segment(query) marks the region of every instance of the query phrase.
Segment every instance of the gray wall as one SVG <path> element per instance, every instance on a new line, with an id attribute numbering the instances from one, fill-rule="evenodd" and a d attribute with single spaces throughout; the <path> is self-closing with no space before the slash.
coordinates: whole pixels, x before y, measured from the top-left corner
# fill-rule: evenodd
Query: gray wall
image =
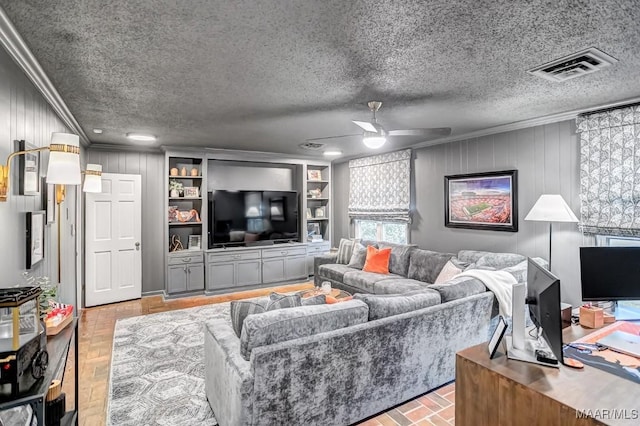
<path id="1" fill-rule="evenodd" d="M 421 247 L 440 251 L 455 252 L 461 249 L 469 249 L 516 252 L 524 255 L 548 258 L 548 223 L 526 222 L 522 220 L 542 193 L 560 193 L 578 217 L 580 212 L 579 191 L 579 141 L 575 131 L 575 124 L 572 120 L 414 150 L 414 170 L 415 207 L 411 232 L 411 241 Z M 519 233 L 452 229 L 444 227 L 444 175 L 500 170 L 517 169 L 519 174 L 518 179 Z M 585 241 L 575 224 L 554 224 L 553 244 L 553 272 L 561 278 L 563 299 L 575 306 L 580 302 L 579 245 L 591 245 L 591 239 Z M 348 185 L 334 185 L 334 242 L 349 234 L 349 221 L 346 213 L 348 202 Z M 333 182 L 346 182 L 348 178 L 348 163 L 334 165 Z"/>
<path id="2" fill-rule="evenodd" d="M 88 149 L 87 162 L 101 164 L 105 173 L 140 174 L 142 183 L 142 293 L 164 290 L 164 219 L 167 211 L 163 201 L 165 178 L 163 171 L 165 158 L 163 153 L 145 153 L 114 151 L 108 151 L 96 149 Z"/>
<path id="3" fill-rule="evenodd" d="M 207 186 L 208 192 L 215 189 L 234 190 L 254 190 L 289 191 L 294 189 L 294 174 L 295 166 L 291 165 L 279 165 L 271 164 L 267 165 L 245 162 L 210 160 L 208 164 Z"/>
<path id="4" fill-rule="evenodd" d="M 4 165 L 9 154 L 14 151 L 14 141 L 23 139 L 28 142 L 39 147 L 49 145 L 52 132 L 65 132 L 69 131 L 38 91 L 3 49 L 0 49 L 0 162 Z M 7 202 L 0 203 L 0 239 L 3 248 L 0 257 L 0 270 L 2 274 L 1 287 L 7 287 L 22 283 L 21 275 L 25 270 L 25 212 L 44 209 L 40 196 L 17 196 L 17 170 L 18 160 L 14 159 L 12 163 L 11 191 Z M 61 301 L 75 304 L 76 287 L 75 283 L 76 273 L 75 241 L 70 229 L 75 223 L 74 188 L 68 188 L 70 200 L 62 204 L 63 217 L 62 266 Z M 32 270 L 34 276 L 49 276 L 53 282 L 57 281 L 57 244 L 58 238 L 57 223 L 45 227 L 45 253 L 44 260 Z M 41 175 L 45 175 L 48 158 L 48 152 L 43 152 L 40 158 L 40 167 Z"/>

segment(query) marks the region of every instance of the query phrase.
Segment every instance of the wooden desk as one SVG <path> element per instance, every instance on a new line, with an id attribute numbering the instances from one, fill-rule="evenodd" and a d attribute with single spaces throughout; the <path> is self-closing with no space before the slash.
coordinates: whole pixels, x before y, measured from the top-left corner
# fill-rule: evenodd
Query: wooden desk
<path id="1" fill-rule="evenodd" d="M 521 425 L 640 425 L 640 385 L 589 366 L 578 370 L 563 366 L 558 369 L 508 359 L 504 354 L 504 350 L 491 361 L 485 343 L 458 352 L 456 356 L 456 393 L 455 416 L 456 425 L 466 426 L 491 425 L 515 426 Z M 578 325 L 574 325 L 564 331 L 564 341 L 571 341 L 591 331 Z M 577 418 L 576 410 L 600 411 L 598 418 Z M 602 410 L 609 410 L 607 415 Z"/>

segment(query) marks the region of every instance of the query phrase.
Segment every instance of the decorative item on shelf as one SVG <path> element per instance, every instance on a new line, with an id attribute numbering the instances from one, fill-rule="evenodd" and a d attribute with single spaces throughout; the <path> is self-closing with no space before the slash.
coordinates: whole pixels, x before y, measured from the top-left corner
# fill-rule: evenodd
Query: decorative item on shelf
<path id="1" fill-rule="evenodd" d="M 44 320 L 46 325 L 46 333 L 48 336 L 57 334 L 69 324 L 73 319 L 73 305 L 69 305 L 49 300 L 49 308 Z"/>
<path id="2" fill-rule="evenodd" d="M 187 176 L 187 170 L 185 166 L 184 165 L 181 169 L 180 175 L 183 177 Z"/>
<path id="3" fill-rule="evenodd" d="M 200 250 L 201 248 L 201 236 L 199 235 L 189 235 L 188 245 L 188 249 L 191 250 Z"/>
<path id="4" fill-rule="evenodd" d="M 170 197 L 175 198 L 180 197 L 180 193 L 183 189 L 184 187 L 182 183 L 177 181 L 177 180 L 172 179 L 169 183 Z"/>
<path id="5" fill-rule="evenodd" d="M 168 209 L 168 220 L 171 224 L 171 222 L 176 222 L 178 221 L 177 216 L 178 207 L 176 206 L 169 206 Z"/>
<path id="6" fill-rule="evenodd" d="M 312 241 L 314 238 L 314 236 L 319 236 L 322 240 L 322 236 L 320 232 L 320 225 L 317 223 L 308 223 L 307 226 L 307 236 L 308 241 Z"/>
<path id="7" fill-rule="evenodd" d="M 326 207 L 324 206 L 320 207 L 317 207 L 315 210 L 315 218 L 326 218 Z"/>
<path id="8" fill-rule="evenodd" d="M 306 218 L 309 219 L 313 219 L 312 211 L 311 208 L 306 208 Z"/>
<path id="9" fill-rule="evenodd" d="M 318 234 L 313 234 L 311 238 L 311 242 L 315 243 L 322 242 L 323 242 L 323 238 L 322 235 Z"/>
<path id="10" fill-rule="evenodd" d="M 322 179 L 322 175 L 321 170 L 313 169 L 308 169 L 307 173 L 308 177 L 307 179 L 310 181 L 321 181 Z"/>
<path id="11" fill-rule="evenodd" d="M 174 252 L 184 250 L 184 248 L 179 236 L 174 234 L 172 236 L 171 234 L 170 252 Z"/>
<path id="12" fill-rule="evenodd" d="M 30 272 L 26 271 L 22 273 L 24 284 L 27 286 L 38 286 L 42 289 L 42 293 L 40 294 L 39 301 L 40 319 L 44 320 L 46 316 L 50 311 L 50 301 L 54 301 L 57 299 L 58 289 L 58 283 L 52 283 L 49 277 L 43 276 L 35 277 Z"/>
<path id="13" fill-rule="evenodd" d="M 199 188 L 197 187 L 184 187 L 184 197 L 187 198 L 198 198 L 199 196 Z"/>
<path id="14" fill-rule="evenodd" d="M 505 171 L 468 174 L 445 176 L 445 227 L 484 230 L 492 230 L 518 232 L 517 197 L 517 170 L 507 170 Z"/>
<path id="15" fill-rule="evenodd" d="M 321 189 L 317 188 L 315 189 L 308 190 L 308 198 L 321 198 L 322 194 L 322 193 Z"/>
<path id="16" fill-rule="evenodd" d="M 199 176 L 199 170 L 195 167 L 191 169 L 190 174 L 193 177 L 195 177 Z"/>
<path id="17" fill-rule="evenodd" d="M 170 176 L 178 176 L 178 168 L 174 168 L 176 167 L 170 169 Z"/>
<path id="18" fill-rule="evenodd" d="M 177 210 L 177 220 L 184 223 L 191 222 L 195 222 L 200 223 L 201 221 L 198 211 L 194 209 L 190 209 L 192 210 L 187 210 L 183 211 Z"/>

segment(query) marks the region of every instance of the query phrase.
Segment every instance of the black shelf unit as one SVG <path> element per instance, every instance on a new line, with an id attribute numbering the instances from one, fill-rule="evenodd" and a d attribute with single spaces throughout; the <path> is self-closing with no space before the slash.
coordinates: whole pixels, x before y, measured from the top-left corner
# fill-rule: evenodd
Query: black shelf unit
<path id="1" fill-rule="evenodd" d="M 72 322 L 58 334 L 47 338 L 47 350 L 49 354 L 49 364 L 43 377 L 27 392 L 17 397 L 12 397 L 8 395 L 0 395 L 0 411 L 28 404 L 32 407 L 38 426 L 45 426 L 45 399 L 51 382 L 55 379 L 63 380 L 70 347 L 73 340 L 74 352 L 74 409 L 67 411 L 61 422 L 61 425 L 78 425 L 78 360 L 79 356 L 78 347 L 78 318 L 74 318 Z"/>

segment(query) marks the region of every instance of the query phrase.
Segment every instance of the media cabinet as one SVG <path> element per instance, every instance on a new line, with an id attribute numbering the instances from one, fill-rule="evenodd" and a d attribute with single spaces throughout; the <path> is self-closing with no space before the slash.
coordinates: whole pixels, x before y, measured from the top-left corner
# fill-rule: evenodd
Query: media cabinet
<path id="1" fill-rule="evenodd" d="M 165 204 L 167 208 L 167 216 L 165 220 L 165 292 L 170 298 L 196 294 L 218 294 L 305 280 L 313 274 L 313 257 L 330 251 L 331 245 L 331 163 L 321 160 L 286 158 L 218 150 L 181 150 L 165 149 Z M 217 190 L 231 190 L 296 191 L 299 195 L 298 207 L 299 241 L 271 244 L 267 241 L 245 246 L 208 249 L 209 223 L 209 192 Z M 169 218 L 170 210 L 177 209 L 181 211 L 196 211 L 200 220 L 181 221 Z M 189 190 L 178 196 L 170 191 L 171 181 L 181 183 Z M 314 230 L 323 236 L 323 242 L 307 241 L 308 235 Z M 172 251 L 172 242 L 180 239 L 183 249 Z M 216 171 L 217 167 L 225 172 L 223 178 Z M 253 181 L 249 176 L 254 169 L 257 173 Z M 199 245 L 188 244 L 199 240 Z"/>

